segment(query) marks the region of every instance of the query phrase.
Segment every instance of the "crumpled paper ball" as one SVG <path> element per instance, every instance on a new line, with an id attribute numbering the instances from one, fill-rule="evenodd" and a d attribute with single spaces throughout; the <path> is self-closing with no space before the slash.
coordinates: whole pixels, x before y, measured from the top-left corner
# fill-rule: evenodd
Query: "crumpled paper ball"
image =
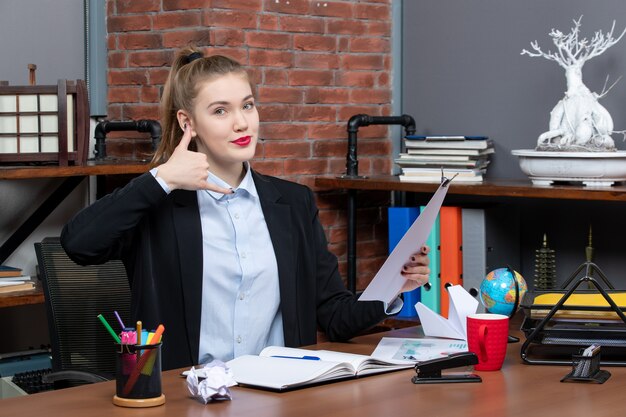
<path id="1" fill-rule="evenodd" d="M 197 369 L 193 367 L 188 371 L 186 379 L 188 388 L 192 396 L 205 404 L 211 401 L 218 400 L 231 400 L 232 396 L 229 387 L 233 386 L 237 384 L 233 377 L 232 371 L 221 361 L 215 360 Z"/>

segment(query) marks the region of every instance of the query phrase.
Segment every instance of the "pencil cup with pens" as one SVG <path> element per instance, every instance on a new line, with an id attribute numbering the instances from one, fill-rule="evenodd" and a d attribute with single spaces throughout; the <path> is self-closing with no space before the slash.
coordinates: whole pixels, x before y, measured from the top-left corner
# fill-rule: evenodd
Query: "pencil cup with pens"
<path id="1" fill-rule="evenodd" d="M 132 328 L 125 328 L 123 323 L 115 311 L 118 321 L 123 329 L 119 337 L 101 314 L 97 316 L 116 342 L 116 393 L 113 398 L 113 403 L 118 406 L 129 407 L 152 407 L 161 405 L 165 403 L 165 396 L 162 392 L 161 373 L 161 339 L 164 329 L 163 325 L 159 325 L 156 331 L 149 333 L 142 329 L 141 321 L 138 321 L 136 330 Z"/>
<path id="2" fill-rule="evenodd" d="M 572 371 L 562 378 L 560 382 L 587 382 L 604 383 L 611 375 L 608 371 L 599 369 L 600 361 L 600 346 L 595 344 L 581 350 L 580 354 L 576 355 L 572 355 Z"/>

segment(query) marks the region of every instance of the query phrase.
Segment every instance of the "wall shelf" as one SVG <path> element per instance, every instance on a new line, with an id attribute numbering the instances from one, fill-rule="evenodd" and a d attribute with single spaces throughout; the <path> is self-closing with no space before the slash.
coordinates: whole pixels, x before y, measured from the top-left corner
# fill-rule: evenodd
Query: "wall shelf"
<path id="1" fill-rule="evenodd" d="M 26 179 L 39 178 L 55 178 L 81 176 L 100 175 L 141 174 L 148 170 L 148 162 L 138 161 L 110 160 L 100 162 L 88 161 L 86 165 L 80 166 L 69 166 L 65 167 L 57 166 L 0 166 L 0 180 Z"/>

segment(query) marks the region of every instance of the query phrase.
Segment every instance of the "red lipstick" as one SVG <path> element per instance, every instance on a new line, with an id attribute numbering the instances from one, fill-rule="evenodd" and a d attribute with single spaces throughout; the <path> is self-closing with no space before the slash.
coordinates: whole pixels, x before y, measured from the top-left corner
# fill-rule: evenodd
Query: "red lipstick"
<path id="1" fill-rule="evenodd" d="M 231 142 L 239 146 L 243 146 L 242 147 L 249 145 L 251 141 L 251 136 L 243 136 Z"/>

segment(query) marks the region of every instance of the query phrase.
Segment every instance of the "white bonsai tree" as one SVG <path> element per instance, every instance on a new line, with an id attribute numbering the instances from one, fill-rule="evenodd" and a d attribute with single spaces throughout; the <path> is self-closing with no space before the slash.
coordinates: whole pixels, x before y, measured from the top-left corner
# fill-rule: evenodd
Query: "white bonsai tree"
<path id="1" fill-rule="evenodd" d="M 614 37 L 615 20 L 609 32 L 596 31 L 590 42 L 587 38 L 578 39 L 582 17 L 574 21 L 574 26 L 567 35 L 553 28 L 549 34 L 557 48 L 556 52 L 543 52 L 536 41 L 530 43 L 533 51 L 524 50 L 520 53 L 534 57 L 542 57 L 556 62 L 565 69 L 567 88 L 564 98 L 559 101 L 550 114 L 549 130 L 539 136 L 536 150 L 569 151 L 615 151 L 614 141 L 611 137 L 612 133 L 625 133 L 625 131 L 613 131 L 613 121 L 608 111 L 597 100 L 605 96 L 615 83 L 607 89 L 605 83 L 602 93 L 598 94 L 590 91 L 584 84 L 582 78 L 582 68 L 585 62 L 601 54 L 620 40 L 626 32 L 626 28 L 618 37 Z"/>

